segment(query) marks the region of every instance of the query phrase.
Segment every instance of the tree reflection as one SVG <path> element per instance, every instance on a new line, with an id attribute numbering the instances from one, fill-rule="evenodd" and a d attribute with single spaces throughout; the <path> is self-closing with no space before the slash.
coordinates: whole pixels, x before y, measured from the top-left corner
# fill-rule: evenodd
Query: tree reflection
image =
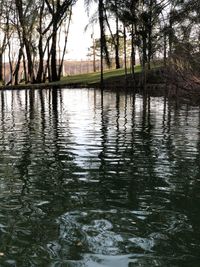
<path id="1" fill-rule="evenodd" d="M 69 258 L 82 266 L 86 265 L 86 258 L 93 254 L 121 255 L 125 254 L 141 256 L 140 262 L 146 264 L 147 260 L 143 256 L 157 254 L 162 256 L 173 251 L 176 255 L 191 254 L 197 256 L 198 240 L 198 225 L 199 221 L 198 210 L 200 136 L 200 113 L 198 108 L 185 105 L 178 106 L 166 99 L 154 98 L 147 95 L 142 97 L 128 92 L 86 91 L 75 91 L 76 95 L 69 101 L 72 94 L 70 90 L 53 90 L 46 90 L 1 92 L 0 97 L 1 110 L 0 131 L 0 197 L 2 204 L 0 209 L 1 223 L 4 227 L 0 225 L 1 241 L 0 251 L 6 252 L 9 258 L 15 258 L 18 266 L 45 266 L 50 263 L 67 264 Z M 83 100 L 89 104 L 82 107 L 74 106 L 76 102 L 83 105 Z M 188 236 L 190 236 L 194 246 L 189 245 Z"/>

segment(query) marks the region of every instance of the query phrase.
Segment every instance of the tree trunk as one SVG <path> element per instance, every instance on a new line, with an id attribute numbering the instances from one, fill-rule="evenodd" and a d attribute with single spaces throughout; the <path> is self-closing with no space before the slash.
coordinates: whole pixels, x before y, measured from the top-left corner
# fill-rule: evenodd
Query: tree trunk
<path id="1" fill-rule="evenodd" d="M 148 70 L 152 69 L 151 68 L 151 64 L 152 50 L 152 34 L 151 30 L 149 30 L 148 37 Z"/>
<path id="2" fill-rule="evenodd" d="M 3 80 L 3 55 L 0 51 L 0 82 L 4 81 Z"/>
<path id="3" fill-rule="evenodd" d="M 47 81 L 46 80 L 46 78 L 49 78 L 48 79 L 49 82 L 53 81 L 51 79 L 51 74 L 50 63 L 49 65 L 50 61 L 50 52 L 49 41 L 47 44 L 47 52 L 48 52 L 46 65 L 43 78 L 43 82 Z M 48 77 L 47 77 L 47 73 L 48 73 Z"/>
<path id="4" fill-rule="evenodd" d="M 23 61 L 24 75 L 24 80 L 27 85 L 28 82 L 27 73 L 26 60 L 24 52 L 22 50 L 23 54 Z"/>
<path id="5" fill-rule="evenodd" d="M 150 66 L 152 54 L 152 12 L 153 2 L 152 0 L 150 1 L 149 10 L 148 26 L 148 57 L 147 59 L 148 63 L 148 67 L 149 71 L 151 68 L 151 64 Z"/>
<path id="6" fill-rule="evenodd" d="M 42 78 L 44 70 L 44 64 L 43 66 L 44 62 L 43 63 L 44 59 L 43 46 L 43 40 L 42 36 L 40 36 L 39 45 L 38 43 L 39 57 L 39 65 L 37 74 L 36 81 L 37 83 L 41 83 L 42 82 Z"/>
<path id="7" fill-rule="evenodd" d="M 124 63 L 125 75 L 125 79 L 127 79 L 127 53 L 126 48 L 127 50 L 126 36 L 126 29 L 124 24 Z"/>
<path id="8" fill-rule="evenodd" d="M 94 38 L 93 39 L 93 45 L 92 50 L 93 48 L 93 71 L 96 72 L 96 44 Z"/>
<path id="9" fill-rule="evenodd" d="M 166 32 L 164 32 L 164 66 L 166 66 L 167 62 L 167 39 Z"/>
<path id="10" fill-rule="evenodd" d="M 11 49 L 10 42 L 8 42 L 8 55 L 9 61 L 10 75 L 10 79 L 8 83 L 9 84 L 11 84 L 12 86 L 13 82 L 13 76 L 12 75 L 13 71 L 13 67 L 11 55 Z"/>
<path id="11" fill-rule="evenodd" d="M 116 38 L 115 51 L 115 55 L 116 69 L 119 69 L 120 67 L 119 51 L 119 44 L 120 46 L 119 41 L 119 23 L 118 14 L 116 14 Z"/>
<path id="12" fill-rule="evenodd" d="M 172 11 L 170 11 L 169 17 L 170 15 L 169 22 L 169 57 L 171 57 L 172 53 L 172 49 L 173 35 L 173 26 L 172 15 Z"/>
<path id="13" fill-rule="evenodd" d="M 142 57 L 141 55 L 142 59 L 141 57 L 142 65 L 141 81 L 141 85 L 144 86 L 145 86 L 146 82 L 146 70 L 147 54 L 147 38 L 145 29 L 143 27 L 142 38 Z"/>
<path id="14" fill-rule="evenodd" d="M 58 81 L 57 66 L 57 56 L 56 58 L 57 54 L 56 52 L 57 48 L 57 24 L 58 23 L 54 22 L 53 27 L 52 37 L 51 54 L 51 80 L 54 81 Z"/>
<path id="15" fill-rule="evenodd" d="M 39 36 L 38 50 L 39 52 L 39 64 L 37 73 L 36 80 L 37 83 L 41 83 L 43 78 L 44 70 L 44 54 L 45 52 L 43 50 L 43 40 L 42 25 L 42 21 L 44 9 L 44 0 L 42 2 L 41 8 L 40 6 L 39 21 L 39 29 L 38 31 L 40 35 Z"/>
<path id="16" fill-rule="evenodd" d="M 28 75 L 28 81 L 32 83 L 34 83 L 35 82 L 34 73 L 33 65 L 32 56 L 30 48 L 30 46 L 29 42 L 26 38 L 25 36 L 23 39 L 24 41 L 26 53 L 27 59 Z M 23 34 L 25 34 L 24 32 Z"/>
<path id="17" fill-rule="evenodd" d="M 67 30 L 65 34 L 66 34 L 65 37 L 64 47 L 61 61 L 60 63 L 58 76 L 59 80 L 60 80 L 63 67 L 64 59 L 66 51 L 67 44 L 69 32 L 70 25 L 71 21 L 72 13 L 72 9 L 71 7 L 70 11 L 68 23 L 67 28 Z"/>
<path id="18" fill-rule="evenodd" d="M 103 89 L 103 54 L 104 46 L 103 42 L 104 36 L 104 25 L 103 8 L 103 0 L 99 0 L 99 17 L 100 33 L 100 61 L 101 67 L 100 65 L 101 71 L 101 76 L 100 81 L 101 85 L 101 89 Z"/>
<path id="19" fill-rule="evenodd" d="M 135 82 L 135 69 L 134 71 L 135 65 L 135 50 L 134 37 L 135 35 L 134 30 L 134 26 L 132 23 L 131 30 L 131 37 L 132 35 L 131 42 L 131 65 L 132 77 Z"/>
<path id="20" fill-rule="evenodd" d="M 22 52 L 23 48 L 21 47 L 20 47 L 18 56 L 18 60 L 16 65 L 15 70 L 13 74 L 14 78 L 14 84 L 17 85 L 18 85 L 19 79 L 19 71 L 20 67 L 21 59 L 23 55 L 23 50 Z"/>

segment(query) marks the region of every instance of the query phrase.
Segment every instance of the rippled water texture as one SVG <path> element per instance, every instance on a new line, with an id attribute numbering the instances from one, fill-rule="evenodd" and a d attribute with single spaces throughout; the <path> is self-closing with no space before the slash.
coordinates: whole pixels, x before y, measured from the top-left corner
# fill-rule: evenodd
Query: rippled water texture
<path id="1" fill-rule="evenodd" d="M 27 267 L 31 266 L 70 267 L 109 267 L 158 266 L 200 266 L 200 108 L 170 103 L 164 98 L 142 97 L 137 95 L 113 92 L 105 92 L 102 100 L 100 91 L 81 89 L 66 89 L 62 90 L 10 91 L 0 92 L 0 266 L 12 266 Z"/>

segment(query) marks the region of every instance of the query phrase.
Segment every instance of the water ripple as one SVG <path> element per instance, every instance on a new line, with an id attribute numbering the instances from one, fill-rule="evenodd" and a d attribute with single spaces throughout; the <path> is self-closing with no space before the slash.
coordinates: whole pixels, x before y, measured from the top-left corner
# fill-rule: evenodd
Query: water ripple
<path id="1" fill-rule="evenodd" d="M 104 91 L 103 100 L 100 90 L 76 89 L 65 89 L 61 90 L 45 89 L 46 90 L 2 91 L 0 95 L 0 253 L 0 266 L 66 266 L 91 267 L 170 266 L 199 266 L 200 233 L 199 229 L 200 217 L 199 213 L 200 197 L 200 170 L 199 166 L 200 154 L 200 116 L 199 108 L 182 104 L 178 106 L 164 98 L 145 97 L 124 92 Z"/>

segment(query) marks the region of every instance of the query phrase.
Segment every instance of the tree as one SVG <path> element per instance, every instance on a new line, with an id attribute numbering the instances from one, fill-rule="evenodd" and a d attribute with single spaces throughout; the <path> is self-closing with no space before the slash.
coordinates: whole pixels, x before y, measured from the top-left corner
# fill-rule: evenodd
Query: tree
<path id="1" fill-rule="evenodd" d="M 62 23 L 65 17 L 66 13 L 75 2 L 74 0 L 65 0 L 62 2 L 59 0 L 53 1 L 45 0 L 46 5 L 47 5 L 50 16 L 51 16 L 50 25 L 52 25 L 51 42 L 50 56 L 51 68 L 51 81 L 56 81 L 60 79 L 57 67 L 57 36 L 58 30 Z"/>
<path id="2" fill-rule="evenodd" d="M 22 42 L 25 48 L 26 52 L 28 71 L 28 80 L 32 83 L 36 82 L 35 81 L 34 71 L 33 58 L 33 53 L 34 49 L 32 41 L 33 31 L 34 26 L 37 16 L 37 4 L 36 6 L 33 0 L 28 0 L 25 6 L 22 0 L 15 0 L 16 9 L 18 16 L 20 28 L 19 32 L 19 36 L 21 33 Z"/>
<path id="3" fill-rule="evenodd" d="M 106 32 L 105 34 L 106 28 L 106 21 L 105 4 L 104 0 L 85 0 L 85 5 L 87 10 L 93 2 L 97 4 L 98 4 L 98 19 L 100 31 L 100 65 L 101 75 L 100 73 L 101 79 L 101 86 L 103 89 L 103 77 L 104 67 L 103 69 L 104 64 L 103 61 L 105 57 L 105 59 L 107 64 L 110 68 L 110 59 L 108 50 L 107 46 L 106 37 Z"/>

